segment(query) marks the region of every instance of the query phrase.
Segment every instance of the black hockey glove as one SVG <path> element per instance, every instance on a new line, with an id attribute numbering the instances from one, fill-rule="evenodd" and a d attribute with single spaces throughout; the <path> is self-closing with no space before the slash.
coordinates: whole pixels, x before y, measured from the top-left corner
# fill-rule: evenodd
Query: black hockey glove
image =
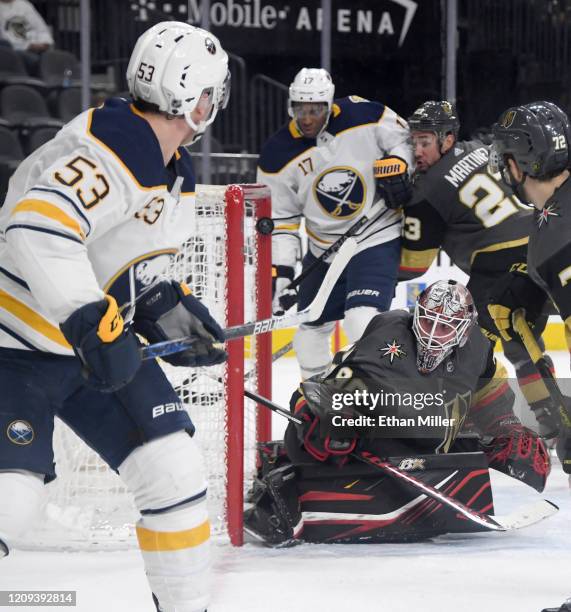
<path id="1" fill-rule="evenodd" d="M 535 432 L 520 425 L 514 425 L 497 437 L 485 439 L 482 443 L 482 449 L 486 455 L 489 466 L 523 482 L 540 492 L 544 489 L 550 470 L 550 457 L 543 441 Z"/>
<path id="2" fill-rule="evenodd" d="M 226 352 L 214 343 L 224 343 L 224 332 L 203 304 L 191 294 L 186 285 L 175 282 L 162 281 L 144 295 L 140 303 L 137 303 L 134 324 L 135 331 L 152 343 L 190 336 L 196 338 L 196 343 L 184 351 L 163 357 L 166 362 L 174 366 L 195 367 L 209 366 L 225 362 L 227 356 Z"/>
<path id="3" fill-rule="evenodd" d="M 396 156 L 387 156 L 374 161 L 374 174 L 376 181 L 376 186 L 377 196 L 384 199 L 386 206 L 391 209 L 395 209 L 403 207 L 410 201 L 413 193 L 413 189 L 408 170 L 408 165 L 406 161 Z"/>
<path id="4" fill-rule="evenodd" d="M 282 315 L 297 303 L 298 295 L 297 288 L 289 290 L 287 288 L 294 278 L 294 268 L 290 266 L 272 265 L 272 299 L 273 297 L 272 310 L 274 315 L 278 316 Z"/>
<path id="5" fill-rule="evenodd" d="M 114 298 L 106 295 L 106 299 L 85 305 L 74 312 L 59 327 L 83 365 L 82 373 L 88 386 L 103 392 L 114 392 L 129 383 L 134 377 L 141 364 L 141 357 L 137 338 L 130 328 L 126 329 Z"/>
<path id="6" fill-rule="evenodd" d="M 320 425 L 320 413 L 327 412 L 327 408 L 321 405 L 321 401 L 307 400 L 301 391 L 296 391 L 290 403 L 294 415 L 304 422 L 300 425 L 296 425 L 298 439 L 303 445 L 307 453 L 322 463 L 331 457 L 344 457 L 354 450 L 356 443 L 356 437 L 348 438 L 334 438 L 330 435 L 322 436 Z M 305 392 L 318 391 L 320 384 L 309 381 L 302 383 Z"/>
<path id="7" fill-rule="evenodd" d="M 543 290 L 532 281 L 526 273 L 519 271 L 511 271 L 500 278 L 492 289 L 489 300 L 488 310 L 502 339 L 509 341 L 518 337 L 513 328 L 513 313 L 520 308 L 524 308 L 526 319 L 532 327 L 541 312 L 546 301 L 547 297 Z"/>
<path id="8" fill-rule="evenodd" d="M 529 406 L 534 414 L 539 426 L 539 435 L 545 439 L 550 439 L 556 437 L 558 434 L 560 429 L 559 408 L 552 399 L 550 397 L 530 403 Z"/>

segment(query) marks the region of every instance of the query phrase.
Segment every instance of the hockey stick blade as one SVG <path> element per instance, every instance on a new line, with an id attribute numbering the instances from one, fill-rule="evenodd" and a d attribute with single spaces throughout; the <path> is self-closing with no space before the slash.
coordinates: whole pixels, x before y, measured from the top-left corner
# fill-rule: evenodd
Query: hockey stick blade
<path id="1" fill-rule="evenodd" d="M 366 451 L 362 451 L 358 453 L 351 453 L 352 456 L 367 464 L 372 465 L 398 479 L 406 482 L 415 488 L 420 490 L 426 495 L 457 511 L 469 520 L 491 531 L 505 531 L 527 527 L 547 518 L 557 512 L 559 508 L 554 504 L 546 500 L 539 500 L 530 505 L 515 511 L 505 516 L 491 516 L 470 508 L 464 504 L 416 478 L 409 473 L 403 471 L 389 463 L 382 460 Z"/>
<path id="2" fill-rule="evenodd" d="M 240 325 L 229 327 L 224 330 L 225 339 L 230 340 L 247 336 L 260 334 L 279 329 L 285 329 L 289 327 L 293 327 L 305 322 L 316 321 L 321 315 L 333 288 L 357 248 L 357 242 L 352 238 L 348 238 L 337 253 L 331 264 L 315 297 L 309 306 L 298 312 L 283 315 Z M 183 351 L 190 347 L 197 342 L 197 337 L 189 337 L 164 341 L 141 348 L 142 360 L 165 356 Z"/>
<path id="3" fill-rule="evenodd" d="M 503 516 L 498 515 L 493 517 L 496 522 L 504 527 L 505 530 L 510 530 L 519 529 L 530 526 L 543 520 L 553 515 L 559 510 L 558 506 L 545 499 L 541 499 L 530 505 Z"/>

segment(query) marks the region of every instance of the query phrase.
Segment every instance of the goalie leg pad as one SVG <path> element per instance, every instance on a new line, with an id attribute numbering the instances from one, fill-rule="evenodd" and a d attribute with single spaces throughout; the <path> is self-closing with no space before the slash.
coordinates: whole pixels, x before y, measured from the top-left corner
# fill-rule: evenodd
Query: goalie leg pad
<path id="1" fill-rule="evenodd" d="M 5 555 L 1 552 L 5 549 L 5 554 L 8 554 L 8 544 L 18 539 L 25 531 L 29 530 L 38 517 L 44 492 L 44 476 L 42 475 L 22 470 L 23 471 L 0 471 L 0 558 Z"/>
<path id="2" fill-rule="evenodd" d="M 301 513 L 297 490 L 295 470 L 292 464 L 288 464 L 270 471 L 262 480 L 256 480 L 251 499 L 255 506 L 244 513 L 244 523 L 246 531 L 269 544 L 282 546 L 294 543 L 302 531 Z"/>
<path id="3" fill-rule="evenodd" d="M 369 306 L 357 306 L 346 311 L 343 326 L 345 332 L 348 339 L 349 343 L 353 343 L 360 339 L 369 323 L 380 312 L 377 308 Z"/>
<path id="4" fill-rule="evenodd" d="M 202 612 L 207 608 L 210 592 L 209 576 L 210 560 L 209 538 L 210 530 L 206 501 L 206 483 L 202 457 L 195 441 L 186 432 L 178 432 L 150 442 L 135 449 L 119 467 L 119 473 L 134 495 L 136 504 L 142 516 L 137 525 L 137 535 L 151 589 L 158 600 L 161 612 Z"/>
<path id="5" fill-rule="evenodd" d="M 334 321 L 317 326 L 300 325 L 294 336 L 293 345 L 300 366 L 302 378 L 306 379 L 312 376 L 321 374 L 327 369 L 331 360 L 330 347 L 330 337 L 335 325 Z"/>
<path id="6" fill-rule="evenodd" d="M 368 543 L 417 541 L 446 533 L 465 533 L 479 531 L 480 527 L 466 520 L 457 513 L 433 500 L 419 495 L 417 490 L 371 466 L 358 462 L 348 462 L 342 469 L 325 464 L 306 464 L 297 466 L 299 496 L 303 520 L 303 538 L 305 542 L 324 543 Z M 486 459 L 483 453 L 466 452 L 432 455 L 420 455 L 413 452 L 402 456 L 387 457 L 388 462 L 427 484 L 446 492 L 450 496 L 474 509 L 488 513 L 494 513 L 490 482 Z M 475 440 L 471 446 L 475 449 Z"/>

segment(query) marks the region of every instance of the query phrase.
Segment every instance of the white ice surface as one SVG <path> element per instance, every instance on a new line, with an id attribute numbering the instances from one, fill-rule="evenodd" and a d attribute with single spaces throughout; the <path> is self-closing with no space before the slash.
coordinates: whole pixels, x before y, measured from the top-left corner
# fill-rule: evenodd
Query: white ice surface
<path id="1" fill-rule="evenodd" d="M 544 522 L 521 531 L 440 537 L 428 543 L 389 545 L 305 545 L 283 550 L 272 550 L 250 544 L 238 549 L 215 546 L 214 591 L 210 612 L 538 612 L 544 607 L 558 605 L 571 594 L 571 498 L 567 478 L 556 461 L 543 496 L 560 506 L 559 513 Z M 77 591 L 78 605 L 73 609 L 83 612 L 154 612 L 138 551 L 114 553 L 58 553 L 14 551 L 0 562 L 0 590 L 72 589 Z M 501 515 L 538 497 L 533 490 L 500 474 L 493 473 L 493 487 L 497 513 Z M 275 367 L 275 399 L 283 404 L 297 383 L 297 372 L 294 360 L 283 359 Z M 558 373 L 569 376 L 568 353 L 556 355 Z M 18 607 L 19 610 L 64 610 L 56 607 L 35 608 Z M 283 427 L 280 419 L 275 426 Z"/>

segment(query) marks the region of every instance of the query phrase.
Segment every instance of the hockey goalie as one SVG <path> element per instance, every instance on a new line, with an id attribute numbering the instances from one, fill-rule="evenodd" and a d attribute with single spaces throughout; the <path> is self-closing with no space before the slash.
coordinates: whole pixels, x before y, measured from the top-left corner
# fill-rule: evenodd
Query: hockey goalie
<path id="1" fill-rule="evenodd" d="M 505 368 L 494 357 L 491 345 L 477 327 L 477 313 L 469 290 L 452 280 L 435 282 L 419 295 L 413 314 L 400 309 L 376 315 L 358 341 L 337 354 L 329 371 L 322 377 L 305 380 L 291 398 L 290 409 L 301 424 L 289 423 L 283 442 L 260 444 L 261 467 L 250 496 L 251 506 L 244 515 L 247 532 L 273 546 L 300 542 L 358 542 L 415 541 L 446 533 L 476 531 L 480 528 L 451 510 L 372 466 L 357 460 L 360 451 L 367 450 L 473 509 L 493 515 L 493 501 L 488 468 L 493 467 L 542 492 L 550 469 L 550 459 L 542 440 L 532 431 L 524 427 L 512 411 L 515 397 L 507 382 Z M 391 399 L 393 403 L 379 402 L 379 398 Z"/>

